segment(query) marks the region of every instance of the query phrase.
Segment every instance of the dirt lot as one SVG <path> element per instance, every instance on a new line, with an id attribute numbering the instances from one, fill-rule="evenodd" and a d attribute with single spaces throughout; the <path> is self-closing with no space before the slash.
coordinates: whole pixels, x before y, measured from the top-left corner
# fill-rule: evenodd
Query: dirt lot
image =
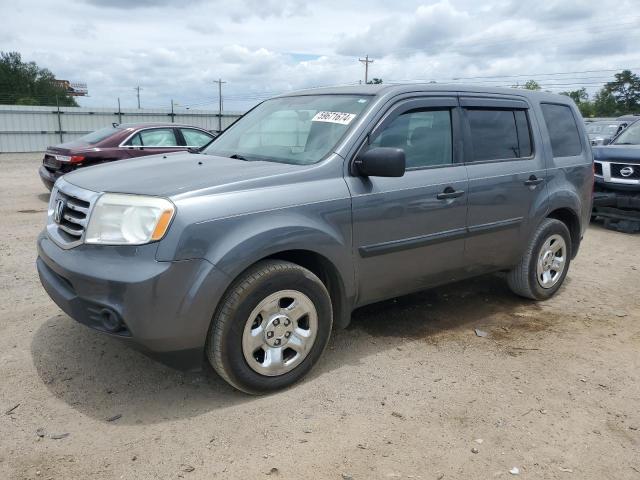
<path id="1" fill-rule="evenodd" d="M 512 296 L 499 276 L 485 277 L 371 306 L 356 312 L 351 328 L 335 333 L 321 362 L 306 381 L 287 391 L 258 399 L 235 392 L 209 370 L 199 374 L 176 372 L 68 319 L 49 299 L 39 284 L 35 267 L 35 238 L 44 223 L 47 195 L 37 176 L 38 155 L 2 155 L 0 161 L 3 174 L 0 204 L 0 479 L 106 479 L 317 478 L 338 479 L 408 478 L 439 479 L 511 478 L 510 469 L 518 466 L 521 478 L 640 479 L 640 235 L 626 235 L 591 226 L 563 289 L 553 300 L 538 305 Z M 476 326 L 488 332 L 484 339 L 474 334 Z"/>

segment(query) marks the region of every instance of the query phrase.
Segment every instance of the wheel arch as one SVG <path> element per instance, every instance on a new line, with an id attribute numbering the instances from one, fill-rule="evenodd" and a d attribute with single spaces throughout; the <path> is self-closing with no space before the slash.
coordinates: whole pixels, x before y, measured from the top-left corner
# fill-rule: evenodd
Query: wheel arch
<path id="1" fill-rule="evenodd" d="M 562 207 L 552 210 L 547 216 L 547 218 L 552 218 L 563 222 L 569 230 L 571 237 L 571 246 L 572 258 L 576 257 L 581 241 L 581 228 L 580 219 L 577 213 L 572 209 L 568 207 Z"/>
<path id="2" fill-rule="evenodd" d="M 288 261 L 301 266 L 309 270 L 319 278 L 328 290 L 332 303 L 334 323 L 338 327 L 343 328 L 347 326 L 350 320 L 351 314 L 351 310 L 348 304 L 344 283 L 338 269 L 330 259 L 312 250 L 300 249 L 295 249 L 291 250 L 284 250 L 270 255 L 260 260 L 272 259 Z"/>

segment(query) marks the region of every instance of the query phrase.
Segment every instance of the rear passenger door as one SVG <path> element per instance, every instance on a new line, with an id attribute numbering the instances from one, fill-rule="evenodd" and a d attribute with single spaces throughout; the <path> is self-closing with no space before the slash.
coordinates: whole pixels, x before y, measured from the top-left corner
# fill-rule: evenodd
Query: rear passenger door
<path id="1" fill-rule="evenodd" d="M 466 231 L 467 174 L 460 160 L 460 144 L 459 113 L 455 96 L 401 101 L 389 110 L 373 129 L 361 149 L 380 147 L 392 147 L 404 149 L 406 158 L 406 174 L 401 178 L 350 176 L 345 177 L 352 194 L 353 236 L 359 287 L 358 304 L 364 304 L 404 294 L 436 284 L 454 280 L 464 265 L 464 238 Z"/>
<path id="2" fill-rule="evenodd" d="M 465 247 L 465 253 L 470 269 L 478 272 L 494 270 L 515 264 L 524 250 L 532 232 L 545 210 L 545 193 L 546 169 L 542 148 L 533 140 L 540 135 L 535 134 L 528 103 L 520 99 L 462 96 L 460 100 L 465 134 L 465 161 L 469 178 L 468 212 L 467 217 L 468 235 Z"/>

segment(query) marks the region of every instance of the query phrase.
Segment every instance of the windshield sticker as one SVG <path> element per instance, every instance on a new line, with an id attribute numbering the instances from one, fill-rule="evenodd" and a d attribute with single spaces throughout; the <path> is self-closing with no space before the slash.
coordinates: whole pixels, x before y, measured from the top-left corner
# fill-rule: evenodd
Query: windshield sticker
<path id="1" fill-rule="evenodd" d="M 350 113 L 338 112 L 322 111 L 318 111 L 311 121 L 320 122 L 324 122 L 335 123 L 345 125 L 349 125 L 356 116 L 356 114 Z"/>

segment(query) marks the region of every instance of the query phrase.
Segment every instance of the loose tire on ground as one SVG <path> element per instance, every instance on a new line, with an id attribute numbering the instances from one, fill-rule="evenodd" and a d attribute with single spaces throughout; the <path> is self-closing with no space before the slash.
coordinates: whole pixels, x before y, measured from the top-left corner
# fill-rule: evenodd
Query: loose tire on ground
<path id="1" fill-rule="evenodd" d="M 206 354 L 212 366 L 220 376 L 237 389 L 250 394 L 262 394 L 288 387 L 306 375 L 320 357 L 329 339 L 333 321 L 331 299 L 325 286 L 319 278 L 309 270 L 291 262 L 276 260 L 266 260 L 258 263 L 245 272 L 232 284 L 223 298 L 213 318 L 206 345 Z M 306 320 L 304 316 L 296 317 L 308 310 Z M 276 352 L 272 357 L 266 352 Z M 252 335 L 260 331 L 262 336 Z"/>
<path id="2" fill-rule="evenodd" d="M 572 253 L 571 237 L 567 225 L 556 219 L 548 218 L 543 220 L 535 232 L 521 259 L 520 263 L 512 270 L 507 275 L 508 284 L 511 290 L 518 295 L 535 300 L 545 300 L 554 295 L 562 285 L 569 269 Z M 544 282 L 539 274 L 539 262 L 541 262 L 542 270 L 554 263 L 559 264 L 559 260 L 548 254 L 561 245 L 564 241 L 563 262 L 562 270 L 557 277 L 553 277 L 553 270 L 551 270 L 551 277 L 547 276 L 547 280 L 551 279 L 545 289 Z M 555 240 L 549 249 L 549 239 Z"/>

